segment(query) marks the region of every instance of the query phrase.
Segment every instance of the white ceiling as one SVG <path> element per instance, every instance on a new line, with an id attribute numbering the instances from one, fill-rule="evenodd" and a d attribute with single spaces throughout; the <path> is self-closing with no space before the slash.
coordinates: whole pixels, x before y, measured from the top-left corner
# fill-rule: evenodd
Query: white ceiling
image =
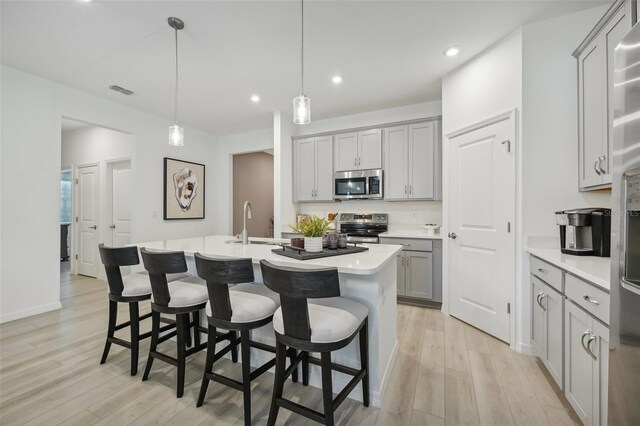
<path id="1" fill-rule="evenodd" d="M 168 16 L 177 16 L 185 21 L 185 30 L 179 33 L 180 55 L 180 121 L 219 135 L 271 127 L 273 110 L 291 111 L 291 100 L 300 90 L 300 3 L 296 1 L 116 1 L 98 0 L 88 3 L 77 1 L 3 1 L 1 5 L 1 63 L 167 118 L 168 124 L 173 115 L 174 46 L 173 31 L 166 22 Z M 305 93 L 312 98 L 312 120 L 440 99 L 441 77 L 524 23 L 601 5 L 601 1 L 478 1 L 305 1 Z M 128 97 L 107 89 L 113 83 L 134 91 L 134 95 Z M 461 46 L 461 54 L 452 59 L 444 56 L 443 50 L 452 45 Z M 341 74 L 345 80 L 339 87 L 331 84 L 331 76 Z M 249 96 L 255 93 L 261 97 L 260 104 L 251 103 Z"/>

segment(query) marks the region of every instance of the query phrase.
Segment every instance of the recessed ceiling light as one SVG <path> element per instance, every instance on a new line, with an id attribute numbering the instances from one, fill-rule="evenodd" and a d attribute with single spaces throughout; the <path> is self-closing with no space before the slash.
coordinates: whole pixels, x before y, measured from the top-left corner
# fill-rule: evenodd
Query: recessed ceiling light
<path id="1" fill-rule="evenodd" d="M 93 1 L 91 0 L 79 0 L 82 2 L 88 2 L 86 3 Z"/>
<path id="2" fill-rule="evenodd" d="M 332 77 L 332 82 L 335 84 L 340 84 L 342 81 L 343 80 L 341 76 L 339 75 L 335 75 L 337 76 Z"/>
<path id="3" fill-rule="evenodd" d="M 260 101 L 260 97 L 257 95 L 252 95 L 251 97 L 251 101 L 255 103 L 258 103 Z"/>
<path id="4" fill-rule="evenodd" d="M 444 52 L 445 55 L 449 57 L 453 57 L 457 55 L 460 51 L 460 49 L 459 48 L 454 46 L 454 47 L 447 48 Z"/>

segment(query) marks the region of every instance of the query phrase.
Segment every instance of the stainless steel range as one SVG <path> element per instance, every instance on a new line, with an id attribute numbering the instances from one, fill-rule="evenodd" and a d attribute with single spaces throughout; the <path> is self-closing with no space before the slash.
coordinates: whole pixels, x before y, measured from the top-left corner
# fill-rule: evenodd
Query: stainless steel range
<path id="1" fill-rule="evenodd" d="M 341 213 L 339 218 L 340 228 L 340 232 L 348 234 L 348 242 L 359 243 L 373 243 L 377 244 L 379 241 L 378 235 L 388 230 L 388 214 L 384 213 Z"/>

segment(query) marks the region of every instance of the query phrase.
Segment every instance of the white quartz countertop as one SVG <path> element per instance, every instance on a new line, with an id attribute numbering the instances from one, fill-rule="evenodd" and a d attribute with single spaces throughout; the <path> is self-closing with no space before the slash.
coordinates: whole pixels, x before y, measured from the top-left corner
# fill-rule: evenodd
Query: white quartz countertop
<path id="1" fill-rule="evenodd" d="M 610 281 L 611 267 L 610 258 L 606 257 L 588 256 L 576 256 L 563 254 L 559 248 L 540 248 L 530 247 L 526 250 L 531 254 L 556 266 L 574 275 L 592 283 L 608 291 L 610 290 Z"/>
<path id="2" fill-rule="evenodd" d="M 435 234 L 430 234 L 420 225 L 396 225 L 392 226 L 390 225 L 387 232 L 382 233 L 378 236 L 389 238 L 407 238 L 428 239 L 441 240 L 442 236 L 439 229 Z"/>
<path id="3" fill-rule="evenodd" d="M 264 259 L 279 265 L 304 268 L 312 268 L 335 267 L 341 273 L 360 275 L 370 275 L 378 272 L 403 248 L 399 245 L 362 244 L 370 249 L 364 252 L 302 261 L 278 255 L 272 252 L 273 249 L 278 248 L 275 244 L 287 242 L 289 240 L 260 238 L 250 238 L 249 241 L 266 241 L 274 244 L 255 244 L 244 245 L 236 243 L 232 244 L 226 243 L 236 238 L 229 236 L 206 236 L 190 238 L 136 243 L 138 247 L 160 250 L 184 251 L 186 256 L 192 256 L 196 251 L 204 255 L 245 258 L 252 258 L 255 264 Z"/>

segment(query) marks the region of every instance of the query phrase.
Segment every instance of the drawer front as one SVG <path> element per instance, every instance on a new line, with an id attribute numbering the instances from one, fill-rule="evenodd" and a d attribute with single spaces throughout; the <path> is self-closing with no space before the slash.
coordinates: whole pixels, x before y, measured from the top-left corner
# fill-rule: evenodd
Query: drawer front
<path id="1" fill-rule="evenodd" d="M 549 263 L 535 257 L 531 255 L 530 260 L 530 272 L 563 294 L 564 291 L 563 284 L 563 271 Z"/>
<path id="2" fill-rule="evenodd" d="M 432 240 L 422 239 L 391 238 L 389 237 L 380 237 L 380 244 L 388 244 L 403 245 L 403 250 L 422 251 L 429 251 L 429 252 L 433 250 L 433 244 Z"/>
<path id="3" fill-rule="evenodd" d="M 594 316 L 606 324 L 609 324 L 609 294 L 602 290 L 570 274 L 566 274 L 565 281 L 565 293 L 568 298 Z"/>

